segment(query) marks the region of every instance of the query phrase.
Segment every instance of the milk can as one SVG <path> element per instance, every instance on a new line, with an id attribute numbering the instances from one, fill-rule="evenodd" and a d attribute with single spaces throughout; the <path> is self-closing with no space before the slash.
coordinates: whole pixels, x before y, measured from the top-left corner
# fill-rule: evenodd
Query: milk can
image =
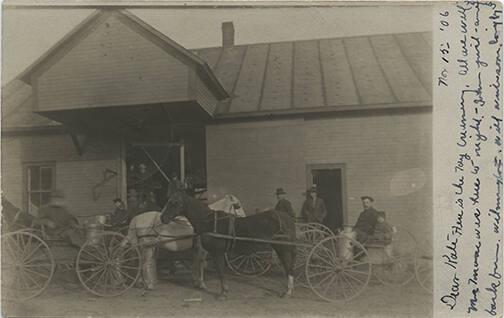
<path id="1" fill-rule="evenodd" d="M 89 244 L 96 245 L 100 244 L 100 234 L 102 234 L 104 229 L 102 224 L 97 223 L 93 223 L 91 224 L 87 224 L 86 229 L 86 239 Z"/>
<path id="2" fill-rule="evenodd" d="M 344 225 L 341 234 L 342 239 L 340 244 L 339 245 L 339 256 L 346 260 L 351 260 L 353 257 L 354 253 L 352 240 L 356 240 L 356 232 L 354 231 L 352 226 L 348 225 Z"/>

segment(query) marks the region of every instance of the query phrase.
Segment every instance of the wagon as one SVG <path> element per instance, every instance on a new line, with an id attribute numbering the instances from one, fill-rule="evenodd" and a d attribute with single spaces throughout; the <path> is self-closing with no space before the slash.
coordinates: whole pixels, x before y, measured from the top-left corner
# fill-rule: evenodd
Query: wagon
<path id="1" fill-rule="evenodd" d="M 281 270 L 280 262 L 276 255 L 269 244 L 256 244 L 228 251 L 225 256 L 227 266 L 234 273 L 241 276 L 255 277 L 263 275 L 271 270 Z M 334 235 L 334 233 L 327 227 L 319 223 L 296 223 L 296 242 L 312 244 L 317 242 L 326 237 Z M 298 244 L 298 255 L 295 267 L 299 268 L 307 257 L 306 250 L 307 249 Z M 296 276 L 296 281 L 302 283 L 302 274 Z"/>
<path id="2" fill-rule="evenodd" d="M 294 269 L 296 285 L 309 288 L 319 297 L 324 300 L 334 302 L 351 300 L 361 294 L 369 284 L 373 277 L 383 284 L 391 286 L 401 286 L 407 284 L 419 273 L 416 259 L 417 255 L 417 244 L 413 235 L 403 228 L 395 226 L 389 238 L 385 239 L 378 236 L 371 238 L 364 244 L 358 243 L 350 226 L 346 226 L 344 230 L 336 234 L 320 224 L 314 224 L 298 223 L 297 227 L 296 242 L 277 241 L 273 240 L 266 243 L 283 244 L 291 244 L 297 246 L 297 256 Z M 272 268 L 279 267 L 275 255 L 270 248 L 246 253 L 242 251 L 234 251 L 227 256 L 228 266 L 237 274 L 247 276 L 260 276 Z"/>
<path id="3" fill-rule="evenodd" d="M 42 229 L 26 228 L 1 235 L 2 259 L 2 280 L 1 284 L 2 292 L 5 298 L 14 301 L 24 301 L 40 295 L 48 286 L 58 267 L 74 268 L 82 286 L 94 295 L 106 297 L 117 296 L 123 293 L 134 285 L 140 275 L 140 253 L 137 247 L 129 244 L 124 235 L 117 231 L 97 231 L 95 227 L 88 229 L 93 233 L 80 248 L 73 256 L 58 256 L 57 250 L 63 247 L 69 248 L 70 244 L 60 238 L 50 237 Z"/>

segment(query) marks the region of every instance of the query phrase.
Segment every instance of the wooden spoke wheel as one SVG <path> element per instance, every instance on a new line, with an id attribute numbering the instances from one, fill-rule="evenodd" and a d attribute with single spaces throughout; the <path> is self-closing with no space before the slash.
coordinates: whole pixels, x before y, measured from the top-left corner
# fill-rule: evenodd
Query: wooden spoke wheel
<path id="1" fill-rule="evenodd" d="M 299 243 L 296 248 L 296 259 L 294 267 L 294 276 L 296 285 L 299 285 L 303 287 L 308 287 L 308 283 L 306 279 L 305 272 L 305 266 L 308 256 L 312 249 L 317 243 L 330 236 L 327 232 L 318 229 L 310 228 L 306 228 L 296 232 L 296 243 Z"/>
<path id="2" fill-rule="evenodd" d="M 262 275 L 269 271 L 272 265 L 273 249 L 266 245 L 263 249 L 257 250 L 245 251 L 242 249 L 228 251 L 225 255 L 226 262 L 229 268 L 235 273 L 243 276 L 254 277 Z"/>
<path id="3" fill-rule="evenodd" d="M 351 300 L 361 294 L 368 285 L 371 275 L 371 265 L 368 261 L 367 252 L 360 243 L 344 235 L 339 235 L 326 238 L 313 247 L 306 260 L 305 275 L 309 286 L 315 294 L 326 301 L 335 302 L 339 302 Z"/>
<path id="4" fill-rule="evenodd" d="M 54 273 L 55 265 L 54 258 L 48 245 L 41 238 L 34 234 L 27 231 L 16 231 L 1 236 L 2 258 L 1 263 L 2 279 L 1 283 L 2 293 L 5 299 L 16 301 L 22 301 L 30 299 L 42 293 L 47 287 L 51 280 Z"/>
<path id="5" fill-rule="evenodd" d="M 320 223 L 310 222 L 312 223 L 296 223 L 296 231 L 303 232 L 303 231 L 312 230 L 320 230 L 325 232 L 329 235 L 327 236 L 333 236 L 334 234 L 335 233 L 326 226 Z"/>
<path id="6" fill-rule="evenodd" d="M 415 273 L 416 279 L 420 286 L 426 291 L 431 294 L 433 293 L 433 267 L 432 263 L 433 259 L 432 254 L 428 255 L 417 255 L 416 260 L 415 269 Z"/>
<path id="7" fill-rule="evenodd" d="M 400 286 L 405 285 L 413 279 L 415 275 L 415 263 L 417 243 L 412 234 L 400 227 L 395 227 L 391 242 L 383 246 L 383 256 L 379 263 L 373 262 L 374 275 L 380 282 L 386 285 Z"/>
<path id="8" fill-rule="evenodd" d="M 308 223 L 308 224 L 311 228 L 320 230 L 325 232 L 330 236 L 331 236 L 335 235 L 333 231 L 331 230 L 326 226 L 320 223 Z"/>
<path id="9" fill-rule="evenodd" d="M 110 297 L 120 295 L 133 286 L 140 275 L 141 271 L 141 255 L 137 247 L 127 242 L 125 236 L 114 232 L 103 232 L 103 233 L 88 241 L 82 246 L 77 256 L 76 263 L 76 270 L 79 280 L 86 289 L 97 296 Z"/>

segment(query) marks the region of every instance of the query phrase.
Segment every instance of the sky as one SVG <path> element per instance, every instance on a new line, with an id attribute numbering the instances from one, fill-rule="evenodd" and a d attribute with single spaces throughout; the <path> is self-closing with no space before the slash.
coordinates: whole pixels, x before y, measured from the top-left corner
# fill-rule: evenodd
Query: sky
<path id="1" fill-rule="evenodd" d="M 428 31 L 432 29 L 432 10 L 430 5 L 384 5 L 375 6 L 284 8 L 193 8 L 186 9 L 164 8 L 131 8 L 130 11 L 158 30 L 188 49 L 217 46 L 221 45 L 221 22 L 233 21 L 235 29 L 235 44 L 241 44 L 352 36 L 361 35 Z M 73 28 L 95 10 L 87 8 L 35 8 L 9 7 L 3 9 L 2 18 L 2 86 L 13 79 Z"/>

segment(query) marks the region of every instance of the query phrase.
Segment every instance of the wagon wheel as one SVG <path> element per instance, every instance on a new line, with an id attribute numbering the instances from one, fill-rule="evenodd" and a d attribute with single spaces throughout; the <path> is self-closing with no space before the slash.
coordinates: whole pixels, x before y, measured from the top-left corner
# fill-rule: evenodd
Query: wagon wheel
<path id="1" fill-rule="evenodd" d="M 333 302 L 342 301 L 347 301 L 356 297 L 365 289 L 369 282 L 371 275 L 371 265 L 368 261 L 368 257 L 367 252 L 360 243 L 350 238 L 343 235 L 339 235 L 326 238 L 313 247 L 306 260 L 305 274 L 309 286 L 317 296 L 327 301 Z"/>
<path id="2" fill-rule="evenodd" d="M 1 263 L 2 279 L 1 286 L 4 297 L 9 300 L 22 301 L 35 297 L 44 291 L 47 287 L 54 273 L 55 265 L 54 259 L 51 251 L 49 247 L 41 238 L 34 234 L 24 230 L 1 235 L 2 259 Z"/>
<path id="3" fill-rule="evenodd" d="M 300 243 L 296 247 L 296 260 L 294 266 L 294 277 L 296 285 L 300 285 L 304 287 L 308 287 L 308 285 L 305 274 L 305 265 L 309 254 L 314 246 L 321 241 L 326 238 L 330 236 L 327 232 L 321 230 L 310 228 L 296 232 L 296 243 Z"/>
<path id="4" fill-rule="evenodd" d="M 296 231 L 301 232 L 302 232 L 310 230 L 320 230 L 325 232 L 330 236 L 334 235 L 334 232 L 332 231 L 326 226 L 320 223 L 310 222 L 312 223 L 296 223 Z"/>
<path id="5" fill-rule="evenodd" d="M 384 260 L 374 267 L 374 275 L 380 282 L 386 285 L 399 286 L 405 285 L 413 279 L 415 272 L 415 261 L 417 244 L 415 239 L 411 233 L 400 227 L 394 227 L 394 231 L 391 243 L 384 246 Z"/>
<path id="6" fill-rule="evenodd" d="M 308 225 L 310 228 L 320 230 L 325 232 L 329 235 L 331 236 L 335 235 L 333 231 L 331 230 L 326 226 L 320 223 L 316 223 L 315 222 L 311 223 L 308 223 Z"/>
<path id="7" fill-rule="evenodd" d="M 123 235 L 113 232 L 104 232 L 95 238 L 87 241 L 81 248 L 77 256 L 76 263 L 76 271 L 79 279 L 82 284 L 87 290 L 96 295 L 105 297 L 118 296 L 133 286 L 140 275 L 141 271 L 141 255 L 137 247 L 129 243 Z"/>
<path id="8" fill-rule="evenodd" d="M 231 250 L 225 253 L 225 259 L 228 266 L 233 272 L 239 275 L 251 277 L 255 277 L 260 276 L 264 274 L 269 271 L 272 265 L 273 250 L 268 246 L 268 248 L 263 250 L 246 252 L 244 253 L 240 251 Z"/>
<path id="9" fill-rule="evenodd" d="M 416 279 L 420 286 L 429 293 L 432 294 L 433 290 L 433 267 L 432 263 L 433 259 L 432 254 L 426 254 L 428 255 L 422 254 L 424 255 L 417 255 L 415 265 L 415 273 Z"/>

